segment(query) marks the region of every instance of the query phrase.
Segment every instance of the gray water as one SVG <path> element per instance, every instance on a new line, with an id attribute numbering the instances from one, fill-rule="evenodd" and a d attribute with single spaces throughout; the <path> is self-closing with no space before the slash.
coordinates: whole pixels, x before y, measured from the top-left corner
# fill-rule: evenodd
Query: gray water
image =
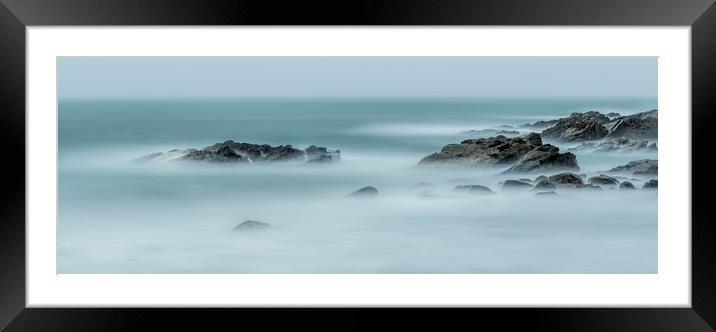
<path id="1" fill-rule="evenodd" d="M 531 193 L 501 192 L 498 182 L 508 178 L 497 175 L 502 169 L 414 168 L 420 159 L 447 144 L 474 137 L 461 132 L 504 124 L 516 125 L 591 110 L 629 114 L 656 108 L 656 100 L 640 99 L 415 99 L 133 100 L 62 100 L 59 105 L 59 186 L 58 273 L 657 273 L 657 197 L 653 191 L 622 192 L 606 189 L 599 192 L 560 192 L 559 197 L 536 197 Z M 332 165 L 194 166 L 164 164 L 137 166 L 128 161 L 146 154 L 178 148 L 199 148 L 230 139 L 243 142 L 292 145 L 303 149 L 312 144 L 342 150 L 342 161 Z M 656 153 L 576 153 L 583 173 L 600 172 L 636 159 L 657 158 Z M 491 196 L 456 195 L 452 189 L 458 184 L 482 184 L 497 192 Z M 232 232 L 232 228 L 247 219 L 270 223 L 271 229 L 259 232 Z M 380 193 L 377 199 L 349 199 L 346 195 L 368 184 L 377 187 Z M 434 184 L 427 196 L 414 186 L 422 181 Z"/>

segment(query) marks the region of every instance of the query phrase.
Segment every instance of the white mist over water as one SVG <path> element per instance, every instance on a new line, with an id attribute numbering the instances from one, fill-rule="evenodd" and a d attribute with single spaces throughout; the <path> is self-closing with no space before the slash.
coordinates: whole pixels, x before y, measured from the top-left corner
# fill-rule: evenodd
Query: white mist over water
<path id="1" fill-rule="evenodd" d="M 150 103 L 105 102 L 61 104 L 58 273 L 657 273 L 657 192 L 637 190 L 630 192 L 608 189 L 595 192 L 560 191 L 557 197 L 535 197 L 533 192 L 504 192 L 497 183 L 506 179 L 533 178 L 540 174 L 497 176 L 502 169 L 416 168 L 417 161 L 445 145 L 468 137 L 458 131 L 451 135 L 444 128 L 461 128 L 460 122 L 488 127 L 496 123 L 513 124 L 535 121 L 553 112 L 554 119 L 579 109 L 580 105 L 626 109 L 633 113 L 654 107 L 648 102 L 600 101 L 550 101 L 519 103 L 505 101 L 501 112 L 482 113 L 480 102 L 400 103 L 337 104 L 321 102 L 294 105 L 283 103 L 199 103 L 192 105 L 171 101 Z M 165 164 L 138 166 L 127 161 L 145 154 L 177 148 L 201 147 L 229 139 L 250 143 L 293 144 L 301 149 L 311 144 L 342 150 L 341 162 L 329 165 L 197 166 Z M 656 158 L 656 153 L 576 154 L 583 172 L 593 174 L 637 159 Z M 496 194 L 483 196 L 455 193 L 453 187 L 463 184 L 479 184 L 491 187 Z M 246 220 L 266 221 L 272 228 L 255 232 L 232 232 L 232 228 Z M 370 184 L 380 191 L 376 198 L 354 199 L 347 194 Z M 404 135 L 394 134 L 402 122 L 409 129 Z M 380 136 L 376 128 L 389 133 Z M 420 182 L 433 185 L 416 187 Z"/>

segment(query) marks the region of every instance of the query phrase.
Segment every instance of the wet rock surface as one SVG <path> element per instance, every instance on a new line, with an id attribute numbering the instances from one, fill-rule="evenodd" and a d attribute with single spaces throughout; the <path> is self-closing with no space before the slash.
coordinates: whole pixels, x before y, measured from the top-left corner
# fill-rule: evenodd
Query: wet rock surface
<path id="1" fill-rule="evenodd" d="M 643 185 L 642 189 L 645 189 L 654 190 L 658 188 L 658 180 L 654 179 L 652 179 L 648 181 Z"/>
<path id="2" fill-rule="evenodd" d="M 607 186 L 615 186 L 620 183 L 619 182 L 616 178 L 601 174 L 601 175 L 589 178 L 587 182 L 594 185 Z"/>
<path id="3" fill-rule="evenodd" d="M 507 180 L 503 183 L 502 188 L 505 190 L 524 190 L 533 188 L 532 184 L 516 180 Z"/>
<path id="4" fill-rule="evenodd" d="M 559 148 L 550 144 L 545 144 L 534 149 L 521 158 L 517 164 L 504 171 L 503 174 L 516 173 L 527 173 L 553 171 L 579 171 L 580 169 L 577 163 L 576 157 L 572 152 L 560 153 Z"/>
<path id="5" fill-rule="evenodd" d="M 514 138 L 508 138 L 504 136 L 498 136 L 489 138 L 473 139 L 465 140 L 458 144 L 449 144 L 443 147 L 441 151 L 425 157 L 419 162 L 419 165 L 452 164 L 453 165 L 474 165 L 491 166 L 505 164 L 511 164 L 517 161 L 533 149 L 542 145 L 542 141 L 540 135 L 535 133 L 531 133 L 526 135 Z"/>

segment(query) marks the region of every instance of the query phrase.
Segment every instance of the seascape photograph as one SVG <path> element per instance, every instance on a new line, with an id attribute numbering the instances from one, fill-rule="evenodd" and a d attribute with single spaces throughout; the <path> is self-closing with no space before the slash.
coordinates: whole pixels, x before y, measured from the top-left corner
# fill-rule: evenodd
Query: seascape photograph
<path id="1" fill-rule="evenodd" d="M 658 132 L 658 57 L 273 57 L 57 57 L 58 173 L 57 273 L 64 274 L 657 274 Z"/>

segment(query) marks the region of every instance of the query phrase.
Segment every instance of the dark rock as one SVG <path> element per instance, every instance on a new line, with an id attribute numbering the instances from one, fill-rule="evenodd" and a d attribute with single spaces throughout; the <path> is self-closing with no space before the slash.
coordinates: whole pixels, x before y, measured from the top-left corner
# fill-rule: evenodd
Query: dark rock
<path id="1" fill-rule="evenodd" d="M 610 112 L 606 114 L 607 117 L 611 119 L 614 118 L 620 117 L 622 116 L 618 113 L 614 112 Z"/>
<path id="2" fill-rule="evenodd" d="M 632 183 L 628 181 L 625 181 L 619 184 L 619 186 L 620 189 L 632 190 L 636 188 L 635 187 Z"/>
<path id="3" fill-rule="evenodd" d="M 546 179 L 540 181 L 534 186 L 533 190 L 552 190 L 556 189 L 556 185 L 550 182 Z"/>
<path id="4" fill-rule="evenodd" d="M 628 116 L 619 117 L 605 124 L 605 128 L 609 131 L 608 137 L 632 138 L 649 139 L 658 138 L 658 111 L 655 109 L 650 111 L 640 113 Z"/>
<path id="5" fill-rule="evenodd" d="M 531 184 L 515 180 L 506 180 L 503 184 L 503 189 L 508 190 L 522 190 L 529 189 L 533 187 Z"/>
<path id="6" fill-rule="evenodd" d="M 547 191 L 545 192 L 539 192 L 535 193 L 535 196 L 557 196 L 557 193 L 554 191 Z"/>
<path id="7" fill-rule="evenodd" d="M 262 230 L 270 228 L 270 224 L 252 220 L 247 220 L 237 226 L 233 228 L 233 231 L 245 231 Z"/>
<path id="8" fill-rule="evenodd" d="M 499 136 L 490 138 L 474 139 L 465 140 L 458 144 L 449 144 L 442 148 L 441 152 L 427 156 L 420 161 L 419 165 L 449 164 L 460 165 L 480 165 L 489 166 L 507 164 L 513 163 L 517 161 L 533 149 L 543 144 L 540 135 L 535 133 L 531 133 L 515 138 L 508 138 L 504 136 Z"/>
<path id="9" fill-rule="evenodd" d="M 603 174 L 600 175 L 595 177 L 589 178 L 588 182 L 591 184 L 597 185 L 616 186 L 619 182 L 617 179 Z"/>
<path id="10" fill-rule="evenodd" d="M 329 150 L 324 147 L 309 146 L 305 151 L 288 145 L 273 146 L 266 144 L 239 143 L 229 140 L 222 143 L 218 143 L 199 150 L 193 149 L 183 150 L 173 149 L 166 153 L 157 153 L 138 158 L 141 161 L 160 161 L 173 160 L 202 161 L 222 163 L 230 162 L 241 163 L 251 163 L 285 161 L 303 161 L 321 163 L 340 160 L 340 150 Z"/>
<path id="11" fill-rule="evenodd" d="M 195 161 L 203 161 L 215 163 L 250 163 L 250 160 L 248 158 L 238 154 L 235 151 L 228 147 L 224 146 L 219 148 L 214 151 L 206 150 L 198 150 L 192 151 L 183 156 L 182 159 L 186 160 Z"/>
<path id="12" fill-rule="evenodd" d="M 569 117 L 560 119 L 555 125 L 542 131 L 542 136 L 546 138 L 564 141 L 575 141 L 596 140 L 607 136 L 609 132 L 603 124 L 609 122 L 609 118 L 598 112 L 593 111 L 582 113 L 572 113 Z"/>
<path id="13" fill-rule="evenodd" d="M 538 147 L 529 152 L 521 158 L 517 164 L 504 171 L 503 174 L 516 173 L 542 172 L 549 171 L 577 171 L 581 168 L 577 165 L 576 156 L 572 153 L 559 153 L 559 148 L 550 144 L 546 144 Z"/>
<path id="14" fill-rule="evenodd" d="M 561 173 L 549 177 L 549 182 L 558 186 L 565 185 L 583 185 L 584 183 L 581 177 L 573 173 L 565 172 L 566 173 Z"/>
<path id="15" fill-rule="evenodd" d="M 493 194 L 493 191 L 487 187 L 479 185 L 459 185 L 461 186 L 457 186 L 453 189 L 456 191 L 463 192 L 467 192 L 473 194 Z"/>
<path id="16" fill-rule="evenodd" d="M 655 179 L 651 179 L 643 185 L 642 189 L 657 189 L 658 187 L 658 181 Z"/>
<path id="17" fill-rule="evenodd" d="M 634 175 L 654 175 L 658 174 L 658 160 L 643 159 L 645 160 L 638 160 L 629 162 L 627 165 L 619 166 L 612 169 L 608 172 L 623 173 L 630 173 Z"/>
<path id="18" fill-rule="evenodd" d="M 534 182 L 531 179 L 525 178 L 520 178 L 519 181 L 530 183 Z"/>
<path id="19" fill-rule="evenodd" d="M 371 186 L 366 186 L 350 194 L 349 196 L 358 197 L 370 197 L 378 195 L 378 191 L 375 187 Z"/>

